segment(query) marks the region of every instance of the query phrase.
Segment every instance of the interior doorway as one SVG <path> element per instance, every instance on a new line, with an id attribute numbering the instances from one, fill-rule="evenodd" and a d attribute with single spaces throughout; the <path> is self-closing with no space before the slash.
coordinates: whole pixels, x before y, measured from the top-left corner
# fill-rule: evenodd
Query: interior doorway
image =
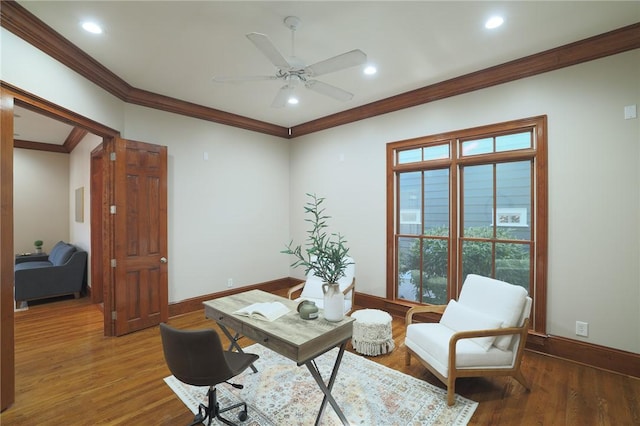
<path id="1" fill-rule="evenodd" d="M 120 139 L 119 132 L 4 83 L 0 88 L 2 127 L 0 145 L 0 172 L 2 179 L 0 194 L 2 209 L 0 216 L 0 232 L 2 236 L 0 302 L 3 320 L 0 328 L 2 376 L 0 410 L 8 408 L 15 399 L 15 380 L 13 290 L 14 239 L 13 232 L 13 191 L 14 105 L 74 126 L 77 143 L 89 132 L 103 140 L 90 154 L 90 202 L 91 302 L 103 305 L 104 335 L 109 336 L 127 333 L 168 320 L 167 259 L 167 147 Z M 137 229 L 147 229 L 147 237 L 141 240 L 135 250 L 130 250 L 139 235 Z M 127 287 L 132 275 L 143 277 L 132 286 L 139 289 L 137 294 Z M 146 212 L 146 215 L 114 214 L 116 206 L 123 212 Z M 141 191 L 149 196 L 146 204 L 140 202 L 141 197 L 135 197 Z M 129 325 L 120 332 L 115 328 L 118 320 Z M 148 182 L 135 186 L 130 176 L 137 176 L 139 182 Z M 131 228 L 133 218 L 138 225 Z M 116 262 L 123 267 L 114 268 Z"/>
<path id="2" fill-rule="evenodd" d="M 2 124 L 0 132 L 0 201 L 2 207 L 0 215 L 0 234 L 2 238 L 0 256 L 0 273 L 2 278 L 0 284 L 0 304 L 2 315 L 0 327 L 0 368 L 2 372 L 0 380 L 0 411 L 8 408 L 15 400 L 15 345 L 14 324 L 13 267 L 15 262 L 14 251 L 13 219 L 14 215 L 13 195 L 14 115 L 14 106 L 19 106 L 69 124 L 83 131 L 102 137 L 104 141 L 111 141 L 120 134 L 116 131 L 7 84 L 3 83 L 0 89 L 1 107 L 0 111 Z M 107 280 L 113 279 L 108 272 L 102 275 Z M 105 232 L 107 241 L 109 236 Z M 104 250 L 101 255 L 105 257 Z"/>

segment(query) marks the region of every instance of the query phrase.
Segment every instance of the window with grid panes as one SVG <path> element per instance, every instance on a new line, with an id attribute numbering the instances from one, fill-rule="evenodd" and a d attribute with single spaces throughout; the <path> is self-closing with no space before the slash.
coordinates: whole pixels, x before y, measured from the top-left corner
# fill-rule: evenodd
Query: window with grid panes
<path id="1" fill-rule="evenodd" d="M 388 248 L 391 252 L 388 258 L 387 297 L 406 302 L 426 304 L 445 304 L 451 299 L 457 299 L 466 276 L 471 273 L 492 277 L 524 287 L 533 298 L 532 325 L 535 331 L 545 332 L 547 219 L 546 117 L 542 116 L 392 143 L 387 146 L 388 174 Z"/>

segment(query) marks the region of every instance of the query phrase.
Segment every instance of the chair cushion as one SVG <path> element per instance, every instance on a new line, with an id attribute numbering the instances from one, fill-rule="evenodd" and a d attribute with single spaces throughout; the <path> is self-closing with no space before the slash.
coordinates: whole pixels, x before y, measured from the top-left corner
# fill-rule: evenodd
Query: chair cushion
<path id="1" fill-rule="evenodd" d="M 473 274 L 469 274 L 465 279 L 458 302 L 466 307 L 486 314 L 502 321 L 502 328 L 513 327 L 521 325 L 521 318 L 527 296 L 527 291 L 523 287 L 486 277 Z M 496 338 L 493 344 L 500 349 L 507 350 L 510 345 L 513 335 L 507 336 L 500 336 Z"/>
<path id="2" fill-rule="evenodd" d="M 31 269 L 50 267 L 52 266 L 52 263 L 48 261 L 33 261 L 31 262 L 27 262 L 16 264 L 14 268 L 14 271 L 26 270 Z"/>
<path id="3" fill-rule="evenodd" d="M 314 301 L 319 308 L 323 310 L 324 295 L 322 285 L 325 283 L 315 275 L 312 268 L 307 275 L 305 284 L 299 297 L 295 301 L 307 300 Z M 340 291 L 344 291 L 349 285 L 351 285 L 355 276 L 355 261 L 349 257 L 345 259 L 350 263 L 345 269 L 345 275 L 338 280 Z M 347 293 L 344 298 L 344 311 L 345 313 L 350 311 L 352 307 L 352 290 Z"/>
<path id="4" fill-rule="evenodd" d="M 483 330 L 500 328 L 502 325 L 502 321 L 486 314 L 467 307 L 451 299 L 440 320 L 441 324 L 455 331 Z M 486 351 L 490 348 L 496 339 L 496 336 L 488 336 L 486 337 L 479 337 L 470 339 L 466 339 L 478 345 Z"/>
<path id="5" fill-rule="evenodd" d="M 73 254 L 76 250 L 75 246 L 59 241 L 52 249 L 48 259 L 54 266 L 59 266 L 65 264 Z"/>
<path id="6" fill-rule="evenodd" d="M 323 299 L 324 296 L 322 288 L 323 281 L 315 275 L 312 268 L 307 275 L 306 282 L 301 294 L 301 297 L 317 299 Z M 337 281 L 341 291 L 344 291 L 353 281 L 355 274 L 355 264 L 353 258 L 347 258 L 347 261 L 351 262 L 345 269 L 345 275 Z M 345 295 L 345 298 L 351 298 L 351 291 Z"/>
<path id="7" fill-rule="evenodd" d="M 323 281 L 314 275 L 311 275 L 311 272 L 310 272 L 301 293 L 301 297 L 305 298 L 322 299 L 324 296 L 322 288 Z"/>
<path id="8" fill-rule="evenodd" d="M 414 351 L 418 356 L 436 369 L 443 377 L 448 377 L 448 355 L 449 341 L 455 331 L 439 323 L 418 323 L 407 326 L 405 345 Z M 464 339 L 457 342 L 456 347 L 456 368 L 495 368 L 512 367 L 514 359 L 514 354 L 511 350 L 503 351 L 492 345 L 487 352 L 469 339 Z"/>

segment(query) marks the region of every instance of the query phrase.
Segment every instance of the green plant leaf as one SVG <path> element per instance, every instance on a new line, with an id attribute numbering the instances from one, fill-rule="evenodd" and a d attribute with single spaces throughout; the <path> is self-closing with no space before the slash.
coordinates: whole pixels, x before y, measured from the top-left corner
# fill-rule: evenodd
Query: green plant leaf
<path id="1" fill-rule="evenodd" d="M 346 267 L 352 263 L 347 258 L 349 250 L 346 246 L 347 240 L 339 233 L 332 233 L 329 237 L 324 229 L 328 227 L 327 220 L 331 217 L 324 213 L 325 209 L 321 205 L 325 199 L 314 194 L 306 193 L 311 200 L 304 205 L 305 214 L 312 216 L 304 219 L 311 224 L 311 229 L 307 231 L 308 236 L 306 240 L 304 251 L 302 245 L 294 246 L 292 240 L 281 253 L 292 255 L 297 259 L 290 266 L 295 267 L 304 267 L 306 276 L 312 269 L 317 277 L 328 283 L 334 283 L 344 276 Z"/>

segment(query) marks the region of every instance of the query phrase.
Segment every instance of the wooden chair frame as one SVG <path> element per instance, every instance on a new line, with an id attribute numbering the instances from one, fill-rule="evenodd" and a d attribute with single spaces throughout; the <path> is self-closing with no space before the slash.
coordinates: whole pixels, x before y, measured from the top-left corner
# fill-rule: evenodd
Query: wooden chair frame
<path id="1" fill-rule="evenodd" d="M 412 355 L 420 361 L 422 365 L 447 386 L 447 402 L 449 406 L 454 405 L 455 401 L 455 382 L 457 378 L 464 377 L 513 376 L 529 392 L 530 388 L 521 371 L 520 367 L 528 334 L 529 324 L 529 318 L 526 318 L 521 327 L 515 327 L 457 332 L 452 335 L 449 342 L 448 377 L 445 377 L 408 347 L 403 345 L 406 350 L 405 357 L 405 366 L 410 365 Z M 515 361 L 512 367 L 478 368 L 456 368 L 456 344 L 459 340 L 476 337 L 497 336 L 502 335 L 519 335 L 520 339 L 516 349 Z M 406 313 L 405 320 L 406 327 L 413 323 L 413 315 L 421 313 L 443 313 L 447 305 L 431 305 L 429 306 L 417 306 L 412 308 Z"/>

